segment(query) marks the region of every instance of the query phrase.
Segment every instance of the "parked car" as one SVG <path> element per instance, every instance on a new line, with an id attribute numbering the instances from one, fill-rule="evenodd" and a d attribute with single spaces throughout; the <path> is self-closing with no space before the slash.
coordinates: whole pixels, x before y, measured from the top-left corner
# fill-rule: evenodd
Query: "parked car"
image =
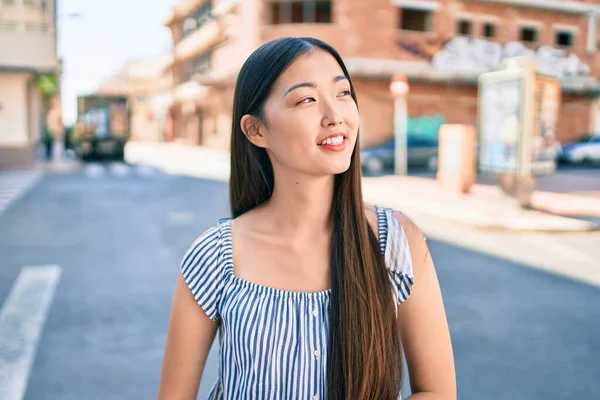
<path id="1" fill-rule="evenodd" d="M 437 168 L 438 146 L 437 141 L 410 136 L 407 138 L 407 163 L 408 167 L 425 167 L 434 170 Z M 361 150 L 361 163 L 364 172 L 371 173 L 376 173 L 388 170 L 393 170 L 395 157 L 395 140 L 392 139 L 380 145 Z"/>
<path id="2" fill-rule="evenodd" d="M 600 133 L 590 134 L 586 135 L 581 139 L 575 142 L 563 145 L 561 153 L 559 157 L 559 162 L 571 164 L 580 164 L 584 163 L 587 164 L 600 163 Z"/>

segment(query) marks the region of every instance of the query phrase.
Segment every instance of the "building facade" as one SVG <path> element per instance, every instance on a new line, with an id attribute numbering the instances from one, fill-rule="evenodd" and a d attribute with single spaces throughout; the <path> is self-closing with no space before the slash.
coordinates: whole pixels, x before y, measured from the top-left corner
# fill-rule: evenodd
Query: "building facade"
<path id="1" fill-rule="evenodd" d="M 543 72 L 560 78 L 563 92 L 557 134 L 561 142 L 572 140 L 590 131 L 600 130 L 600 115 L 597 96 L 600 92 L 600 66 L 597 49 L 600 2 L 593 0 L 364 0 L 180 0 L 164 23 L 171 29 L 173 40 L 173 61 L 168 67 L 174 78 L 174 98 L 171 109 L 176 125 L 170 140 L 227 148 L 231 129 L 231 115 L 235 78 L 246 57 L 262 43 L 282 36 L 314 36 L 327 42 L 339 51 L 346 63 L 356 88 L 361 114 L 362 146 L 377 144 L 391 138 L 393 130 L 393 100 L 389 92 L 390 79 L 397 72 L 405 74 L 411 84 L 408 99 L 409 127 L 437 127 L 432 121 L 477 125 L 477 77 L 483 72 L 500 68 L 504 59 L 516 56 L 535 58 Z"/>
<path id="2" fill-rule="evenodd" d="M 95 94 L 102 95 L 120 95 L 128 97 L 128 106 L 130 114 L 130 141 L 164 141 L 164 137 L 172 137 L 173 124 L 169 107 L 172 102 L 172 74 L 165 71 L 165 66 L 171 64 L 172 54 L 164 54 L 155 57 L 133 60 L 126 62 L 121 69 L 113 74 L 96 88 Z"/>
<path id="3" fill-rule="evenodd" d="M 56 0 L 0 0 L 0 167 L 28 164 L 34 161 L 35 145 L 39 142 L 45 126 L 50 125 L 57 130 L 61 129 L 55 125 L 60 125 L 60 102 L 57 98 L 44 99 L 37 89 L 35 83 L 36 77 L 40 74 L 60 75 L 60 68 L 57 56 L 56 23 Z M 47 109 L 52 107 L 52 112 L 46 113 Z M 46 121 L 49 117 L 53 121 Z"/>

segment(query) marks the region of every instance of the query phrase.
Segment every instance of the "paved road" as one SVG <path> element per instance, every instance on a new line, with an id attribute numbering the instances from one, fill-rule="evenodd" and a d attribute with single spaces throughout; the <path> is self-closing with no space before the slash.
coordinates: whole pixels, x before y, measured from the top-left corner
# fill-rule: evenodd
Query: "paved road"
<path id="1" fill-rule="evenodd" d="M 98 165 L 70 174 L 45 174 L 7 206 L 0 218 L 0 383 L 9 381 L 15 397 L 21 392 L 26 400 L 143 399 L 156 397 L 172 290 L 181 256 L 197 235 L 227 213 L 227 195 L 224 183 L 161 174 L 153 170 L 116 164 L 108 167 Z M 423 220 L 441 281 L 455 349 L 460 399 L 563 399 L 600 397 L 600 306 L 600 289 L 530 267 L 518 261 L 523 248 L 513 244 L 525 242 L 542 266 L 561 256 L 576 266 L 600 259 L 600 249 L 592 245 L 598 236 L 571 236 L 567 239 L 531 235 L 520 238 L 461 232 L 459 236 L 477 241 L 476 251 L 454 242 L 438 240 L 452 234 L 452 226 L 439 233 L 438 224 Z M 216 372 L 216 352 L 212 351 L 199 398 L 205 398 Z M 554 255 L 543 251 L 554 246 Z M 24 382 L 21 390 L 14 382 Z"/>

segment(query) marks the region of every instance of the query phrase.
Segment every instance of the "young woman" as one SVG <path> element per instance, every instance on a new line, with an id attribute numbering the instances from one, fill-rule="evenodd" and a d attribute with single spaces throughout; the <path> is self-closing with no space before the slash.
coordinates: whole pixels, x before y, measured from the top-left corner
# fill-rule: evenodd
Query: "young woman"
<path id="1" fill-rule="evenodd" d="M 455 373 L 449 332 L 436 272 L 422 232 L 407 218 L 394 210 L 363 204 L 358 140 L 359 120 L 356 97 L 351 80 L 339 54 L 327 44 L 312 38 L 283 38 L 264 44 L 248 58 L 238 76 L 234 97 L 231 157 L 230 201 L 233 219 L 224 219 L 201 235 L 184 255 L 174 293 L 159 394 L 160 400 L 195 399 L 208 353 L 218 329 L 220 341 L 218 376 L 209 399 L 398 399 L 401 390 L 402 354 L 406 355 L 413 399 L 456 399 Z"/>

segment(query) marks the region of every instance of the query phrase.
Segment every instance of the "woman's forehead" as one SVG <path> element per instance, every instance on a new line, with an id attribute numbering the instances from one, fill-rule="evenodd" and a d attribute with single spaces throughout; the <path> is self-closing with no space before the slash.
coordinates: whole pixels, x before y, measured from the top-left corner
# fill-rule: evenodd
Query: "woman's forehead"
<path id="1" fill-rule="evenodd" d="M 322 50 L 317 50 L 313 52 L 305 54 L 299 57 L 282 73 L 277 82 L 276 90 L 286 90 L 287 87 L 302 82 L 313 82 L 318 84 L 321 82 L 331 82 L 334 77 L 345 74 L 335 58 L 330 54 Z"/>

